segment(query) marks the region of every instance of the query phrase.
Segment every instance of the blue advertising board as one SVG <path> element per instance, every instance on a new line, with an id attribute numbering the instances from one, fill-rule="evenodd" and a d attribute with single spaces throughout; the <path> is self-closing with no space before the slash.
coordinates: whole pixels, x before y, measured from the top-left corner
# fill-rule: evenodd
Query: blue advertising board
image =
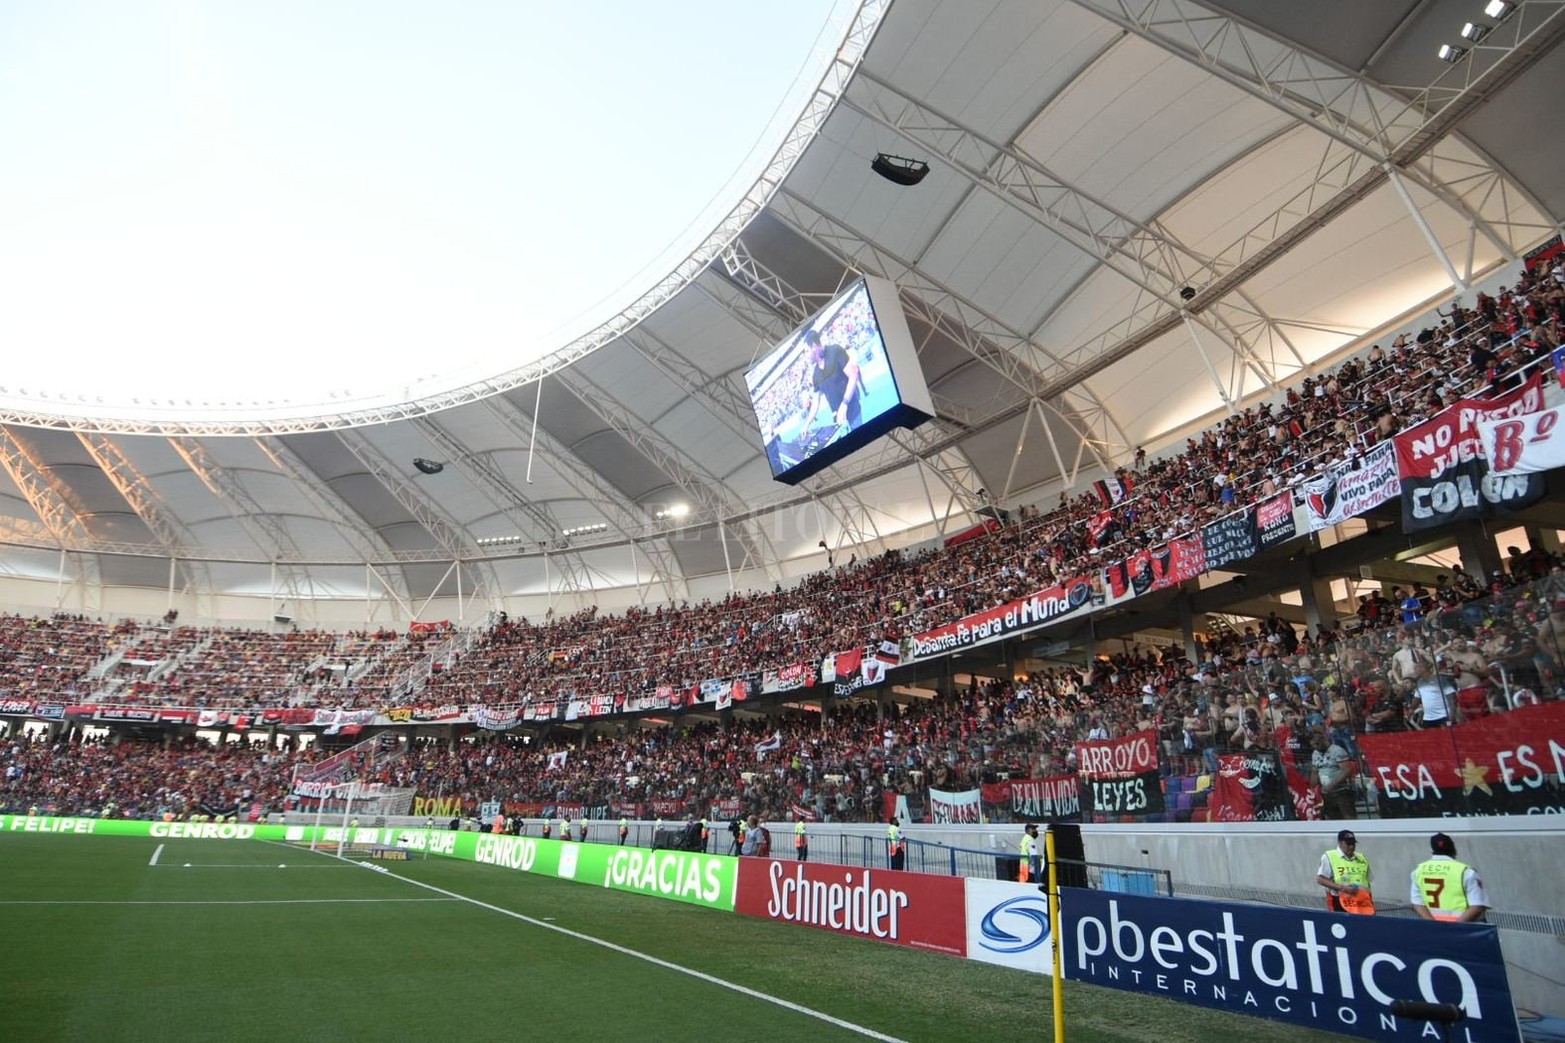
<path id="1" fill-rule="evenodd" d="M 1061 890 L 1063 963 L 1066 979 L 1166 997 L 1191 1004 L 1383 1041 L 1441 1040 L 1441 1026 L 1393 1014 L 1395 1000 L 1460 1004 L 1467 1017 L 1453 1028 L 1451 1039 L 1469 1043 L 1518 1043 L 1520 1036 L 1496 927 L 1478 924 L 1453 924 L 1384 916 L 1370 917 L 1179 898 L 1147 897 L 1070 888 Z"/>

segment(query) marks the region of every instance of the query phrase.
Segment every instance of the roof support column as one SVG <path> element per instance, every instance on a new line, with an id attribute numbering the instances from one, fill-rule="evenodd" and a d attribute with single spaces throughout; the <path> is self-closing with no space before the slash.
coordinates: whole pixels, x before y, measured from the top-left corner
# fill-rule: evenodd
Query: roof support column
<path id="1" fill-rule="evenodd" d="M 1433 255 L 1440 261 L 1447 272 L 1453 286 L 1460 291 L 1465 291 L 1468 287 L 1457 271 L 1449 256 L 1413 199 L 1399 171 L 1388 162 L 1383 167 L 1396 194 L 1423 235 Z"/>
<path id="2" fill-rule="evenodd" d="M 1217 389 L 1219 395 L 1230 415 L 1236 412 L 1234 403 L 1228 391 L 1206 351 L 1198 333 L 1196 325 L 1187 313 L 1182 313 L 1181 316 L 1188 332 Z"/>

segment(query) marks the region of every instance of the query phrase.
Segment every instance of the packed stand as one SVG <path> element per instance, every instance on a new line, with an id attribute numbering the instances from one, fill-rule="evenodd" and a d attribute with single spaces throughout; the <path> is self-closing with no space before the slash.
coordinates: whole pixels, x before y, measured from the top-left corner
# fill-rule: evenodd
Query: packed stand
<path id="1" fill-rule="evenodd" d="M 123 640 L 129 624 L 114 627 L 77 615 L 57 614 L 48 618 L 26 618 L 0 613 L 0 698 L 60 701 L 85 693 L 84 679 L 89 670 L 108 655 L 116 642 Z"/>

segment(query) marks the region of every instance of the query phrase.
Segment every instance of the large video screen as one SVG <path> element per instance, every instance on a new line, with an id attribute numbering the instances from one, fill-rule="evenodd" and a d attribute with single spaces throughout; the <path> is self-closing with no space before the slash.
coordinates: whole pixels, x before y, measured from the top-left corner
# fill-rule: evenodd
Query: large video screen
<path id="1" fill-rule="evenodd" d="M 884 279 L 863 277 L 844 290 L 801 327 L 749 368 L 744 376 L 772 472 L 775 479 L 792 485 L 848 455 L 895 427 L 917 427 L 935 413 L 916 355 L 895 285 Z"/>

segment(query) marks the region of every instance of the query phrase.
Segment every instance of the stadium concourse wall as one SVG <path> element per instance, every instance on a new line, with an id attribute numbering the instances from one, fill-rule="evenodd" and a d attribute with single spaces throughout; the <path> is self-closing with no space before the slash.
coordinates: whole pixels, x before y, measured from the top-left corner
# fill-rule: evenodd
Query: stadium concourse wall
<path id="1" fill-rule="evenodd" d="M 1485 925 L 1450 925 L 1211 902 L 1067 889 L 1062 896 L 1062 960 L 1068 978 L 1227 1011 L 1340 1031 L 1363 1038 L 1400 1041 L 1426 1038 L 1433 1026 L 1391 1014 L 1395 999 L 1461 1003 L 1467 1014 L 1462 1038 L 1472 1043 L 1518 1043 L 1520 1037 L 1496 929 Z M 1046 901 L 1033 885 L 770 858 L 745 858 L 485 833 L 390 826 L 329 827 L 260 823 L 195 823 L 0 815 L 0 846 L 12 834 L 45 834 L 70 844 L 82 837 L 120 836 L 158 839 L 245 840 L 352 845 L 353 850 L 404 849 L 693 904 L 777 922 L 1044 973 L 1051 971 L 1054 953 Z"/>

